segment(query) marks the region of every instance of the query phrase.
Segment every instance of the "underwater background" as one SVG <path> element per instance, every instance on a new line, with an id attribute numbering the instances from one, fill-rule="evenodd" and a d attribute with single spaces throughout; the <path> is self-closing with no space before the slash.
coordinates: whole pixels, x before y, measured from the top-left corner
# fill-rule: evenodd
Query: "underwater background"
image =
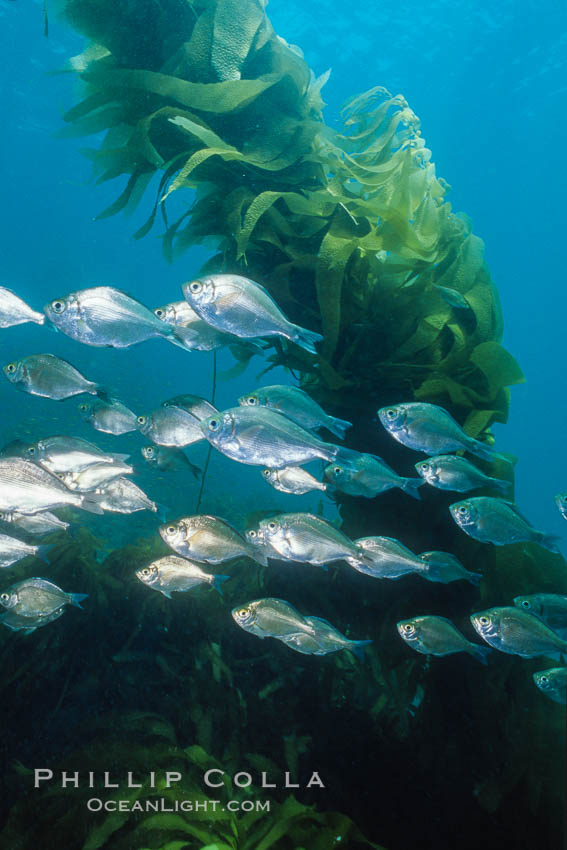
<path id="1" fill-rule="evenodd" d="M 5 846 L 84 848 L 288 848 L 367 847 L 561 847 L 563 832 L 565 708 L 549 701 L 532 685 L 531 674 L 545 664 L 502 654 L 487 670 L 464 654 L 430 661 L 409 651 L 395 633 L 395 621 L 414 613 L 439 613 L 463 624 L 472 610 L 507 603 L 518 593 L 567 592 L 564 561 L 537 547 L 519 545 L 498 551 L 463 539 L 445 515 L 446 498 L 428 492 L 424 509 L 399 495 L 340 503 L 340 514 L 350 537 L 373 533 L 399 537 L 413 549 L 445 548 L 488 576 L 480 591 L 461 583 L 437 586 L 414 578 L 380 583 L 341 567 L 323 580 L 315 567 L 274 569 L 267 579 L 245 564 L 234 565 L 222 599 L 205 590 L 167 600 L 139 585 L 133 572 L 163 551 L 154 514 L 82 516 L 72 534 L 54 536 L 49 575 L 67 589 L 90 594 L 84 608 L 27 637 L 6 631 L 0 638 L 4 777 L 1 796 Z M 333 69 L 323 91 L 326 126 L 338 129 L 345 100 L 378 85 L 405 97 L 419 121 L 439 177 L 447 181 L 452 209 L 470 216 L 503 305 L 504 345 L 520 364 L 526 382 L 512 388 L 508 422 L 492 427 L 498 450 L 515 455 L 515 501 L 536 527 L 565 537 L 566 528 L 552 498 L 567 487 L 563 339 L 566 302 L 563 258 L 565 173 L 567 16 L 562 2 L 526 3 L 397 3 L 346 5 L 271 1 L 266 11 L 277 35 L 300 48 L 316 76 Z M 85 96 L 73 72 L 58 73 L 86 42 L 47 2 L 50 35 L 45 39 L 43 2 L 0 2 L 4 75 L 2 261 L 1 282 L 37 309 L 57 295 L 103 283 L 126 290 L 152 309 L 180 297 L 180 289 L 215 252 L 205 243 L 165 261 L 159 223 L 142 238 L 132 238 L 151 213 L 157 184 L 130 216 L 96 217 L 116 200 L 126 183 L 124 176 L 95 185 L 84 149 L 96 150 L 102 136 L 73 137 L 62 117 Z M 192 818 L 94 815 L 86 812 L 87 789 L 48 794 L 31 789 L 29 769 L 156 771 L 183 767 L 194 796 L 203 793 L 200 769 L 218 762 L 229 771 L 322 773 L 326 791 L 274 792 L 274 810 L 263 820 Z M 88 348 L 42 328 L 24 324 L 0 332 L 1 363 L 45 350 L 66 358 L 140 414 L 181 392 L 211 397 L 214 361 L 211 352 L 186 353 L 155 339 L 126 350 Z M 79 416 L 77 398 L 59 402 L 20 394 L 2 380 L 0 442 L 65 433 L 135 457 L 136 482 L 174 518 L 196 511 L 201 482 L 184 470 L 156 475 L 140 458 L 141 434 L 114 437 L 94 432 Z M 260 643 L 233 625 L 230 608 L 257 595 L 281 597 L 329 619 L 350 636 L 375 640 L 363 663 L 349 655 L 299 656 L 274 641 Z M 294 497 L 272 491 L 254 468 L 237 465 L 213 451 L 199 507 L 245 528 L 258 511 L 312 510 L 334 521 L 340 516 L 335 502 L 318 494 Z M 241 370 L 225 349 L 218 353 L 215 405 L 222 410 L 258 385 L 296 382 L 282 364 L 257 378 L 268 363 L 257 355 Z M 356 422 L 356 449 L 384 452 L 397 470 L 409 476 L 414 456 L 391 447 L 366 415 L 359 420 L 346 390 L 327 384 L 318 399 L 336 415 Z M 141 55 L 152 41 L 148 2 L 120 4 L 135 20 Z M 188 202 L 181 190 L 171 197 L 170 221 L 183 214 Z M 313 326 L 314 311 L 299 306 L 293 320 Z M 202 442 L 187 453 L 202 468 L 208 453 Z M 404 375 L 394 399 L 404 401 Z M 37 573 L 18 566 L 17 578 Z"/>

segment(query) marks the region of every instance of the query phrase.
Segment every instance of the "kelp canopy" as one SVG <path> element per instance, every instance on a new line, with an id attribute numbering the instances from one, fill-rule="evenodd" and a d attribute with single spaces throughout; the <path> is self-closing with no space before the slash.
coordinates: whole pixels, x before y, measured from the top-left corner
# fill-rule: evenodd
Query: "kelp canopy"
<path id="1" fill-rule="evenodd" d="M 66 0 L 65 15 L 93 44 L 71 63 L 86 85 L 86 97 L 64 116 L 73 135 L 107 131 L 100 148 L 90 152 L 98 182 L 128 175 L 125 190 L 101 216 L 108 216 L 136 203 L 157 171 L 160 178 L 152 214 L 135 236 L 141 238 L 160 220 L 164 222 L 163 252 L 171 259 L 195 243 L 214 244 L 218 252 L 206 265 L 207 270 L 239 271 L 263 283 L 292 317 L 323 331 L 326 340 L 317 362 L 296 351 L 287 361 L 301 370 L 304 382 L 321 397 L 340 389 L 340 401 L 375 408 L 377 403 L 416 398 L 449 406 L 475 437 L 495 421 L 506 421 L 509 385 L 523 380 L 516 362 L 501 346 L 502 321 L 498 297 L 483 259 L 483 245 L 465 217 L 451 213 L 445 182 L 437 177 L 416 116 L 403 98 L 378 87 L 351 99 L 342 110 L 343 132 L 332 131 L 323 121 L 321 90 L 329 74 L 315 78 L 298 50 L 277 37 L 265 13 L 263 0 L 145 0 L 134 5 L 122 0 Z M 172 193 L 179 193 L 191 205 L 172 222 L 166 212 Z M 437 287 L 452 288 L 466 297 L 467 309 L 453 309 Z"/>

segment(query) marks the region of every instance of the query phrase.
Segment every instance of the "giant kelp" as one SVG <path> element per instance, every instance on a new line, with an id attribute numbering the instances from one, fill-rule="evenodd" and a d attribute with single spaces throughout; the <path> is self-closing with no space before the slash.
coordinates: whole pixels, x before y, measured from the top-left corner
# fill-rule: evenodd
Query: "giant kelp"
<path id="1" fill-rule="evenodd" d="M 161 552 L 159 539 L 114 551 L 101 565 L 94 560 L 95 542 L 85 535 L 54 550 L 53 577 L 90 595 L 90 615 L 74 612 L 29 638 L 3 634 L 3 682 L 11 697 L 0 708 L 4 728 L 34 731 L 32 735 L 4 741 L 5 757 L 94 770 L 111 753 L 125 769 L 127 758 L 172 766 L 201 756 L 238 769 L 270 759 L 279 770 L 320 769 L 329 784 L 325 796 L 289 804 L 301 822 L 326 826 L 306 806 L 347 812 L 371 839 L 389 847 L 505 845 L 554 847 L 559 827 L 562 765 L 557 755 L 564 731 L 562 710 L 539 695 L 529 678 L 538 663 L 502 656 L 486 669 L 458 656 L 429 664 L 408 651 L 395 634 L 395 621 L 411 612 L 442 612 L 466 629 L 470 610 L 509 602 L 518 592 L 567 591 L 563 560 L 529 545 L 495 551 L 464 536 L 448 518 L 449 494 L 434 491 L 420 505 L 395 492 L 371 500 L 339 498 L 344 528 L 350 535 L 383 534 L 399 537 L 417 551 L 442 547 L 456 553 L 469 569 L 483 569 L 480 597 L 471 587 L 432 585 L 416 578 L 380 583 L 346 568 L 333 567 L 327 575 L 291 565 L 258 573 L 245 564 L 236 565 L 223 602 L 212 592 L 166 600 L 134 582 L 133 569 Z M 275 350 L 272 359 L 299 370 L 304 387 L 354 425 L 348 439 L 353 448 L 379 453 L 408 474 L 413 460 L 373 422 L 377 405 L 415 398 L 448 406 L 471 434 L 488 440 L 491 423 L 507 419 L 508 386 L 523 379 L 518 366 L 501 345 L 502 319 L 498 298 L 469 220 L 449 209 L 446 184 L 437 177 L 416 116 L 403 98 L 378 87 L 352 98 L 344 107 L 339 130 L 324 125 L 321 90 L 327 75 L 315 79 L 300 52 L 274 34 L 261 0 L 60 0 L 69 22 L 92 42 L 70 65 L 84 85 L 84 98 L 66 113 L 64 135 L 105 134 L 98 148 L 88 150 L 97 183 L 121 178 L 126 185 L 102 217 L 130 209 L 154 192 L 136 238 L 160 228 L 166 258 L 176 261 L 190 245 L 203 244 L 215 249 L 206 270 L 238 271 L 264 283 L 292 319 L 325 333 L 325 343 L 317 359 L 297 349 Z M 297 656 L 287 647 L 240 633 L 230 619 L 229 606 L 260 595 L 290 597 L 305 610 L 319 612 L 352 636 L 374 639 L 363 664 L 344 654 L 322 659 Z M 66 847 L 181 847 L 227 842 L 227 823 L 208 825 L 206 840 L 179 825 L 94 820 L 83 825 L 78 812 L 60 823 Z M 37 802 L 39 825 L 52 826 L 66 806 L 60 794 L 52 809 L 32 797 L 15 805 L 2 838 L 17 847 L 37 846 L 38 832 L 26 822 Z M 279 835 L 273 847 L 317 847 L 316 832 Z M 458 291 L 469 306 L 457 310 L 444 300 L 439 285 Z M 89 710 L 108 720 L 78 728 L 76 718 Z M 232 824 L 233 847 L 247 846 L 248 834 Z M 260 824 L 267 836 L 283 811 Z"/>

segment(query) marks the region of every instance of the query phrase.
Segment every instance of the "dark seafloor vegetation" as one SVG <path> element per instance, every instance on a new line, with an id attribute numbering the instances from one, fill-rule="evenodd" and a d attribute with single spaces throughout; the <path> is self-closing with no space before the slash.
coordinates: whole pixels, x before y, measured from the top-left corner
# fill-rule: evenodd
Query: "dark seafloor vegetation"
<path id="1" fill-rule="evenodd" d="M 397 537 L 415 551 L 444 547 L 484 576 L 480 591 L 463 584 L 436 585 L 414 578 L 378 583 L 341 565 L 324 576 L 313 566 L 276 566 L 260 572 L 247 561 L 233 567 L 223 597 L 204 591 L 167 600 L 130 581 L 135 568 L 166 551 L 157 535 L 97 559 L 98 542 L 89 531 L 54 537 L 49 578 L 89 594 L 88 614 L 75 611 L 29 636 L 1 633 L 2 808 L 5 819 L 0 845 L 12 848 L 195 850 L 209 845 L 237 850 L 357 848 L 550 848 L 561 846 L 564 792 L 564 708 L 542 699 L 530 678 L 538 663 L 502 654 L 486 668 L 464 655 L 429 661 L 409 652 L 396 634 L 395 622 L 409 613 L 443 613 L 464 628 L 473 609 L 509 603 L 513 595 L 537 591 L 567 592 L 564 561 L 536 546 L 487 547 L 462 535 L 448 516 L 451 495 L 432 490 L 421 504 L 396 491 L 371 500 L 340 497 L 343 528 L 353 538 L 373 533 Z M 301 375 L 301 384 L 333 414 L 354 422 L 347 444 L 385 457 L 401 474 L 412 474 L 413 455 L 395 444 L 373 421 L 378 406 L 416 398 L 448 407 L 471 435 L 490 440 L 490 425 L 506 420 L 510 385 L 523 379 L 518 365 L 500 345 L 502 318 L 479 240 L 465 217 L 452 214 L 419 133 L 419 121 L 402 99 L 379 89 L 352 99 L 344 111 L 344 135 L 330 131 L 322 121 L 321 80 L 313 81 L 302 57 L 276 39 L 260 2 L 160 0 L 66 0 L 65 17 L 98 47 L 83 63 L 84 99 L 65 116 L 72 133 L 108 132 L 104 145 L 90 153 L 100 180 L 126 174 L 129 182 L 107 215 L 126 209 L 155 172 L 163 175 L 152 214 L 138 237 L 161 227 L 166 258 L 174 261 L 189 246 L 217 235 L 218 250 L 206 270 L 236 271 L 264 283 L 292 319 L 326 334 L 322 357 L 273 349 L 272 357 Z M 202 767 L 218 763 L 226 770 L 306 777 L 315 769 L 325 780 L 326 790 L 268 792 L 280 804 L 268 815 L 187 816 L 180 814 L 87 814 L 84 804 L 92 789 L 31 788 L 31 767 L 103 772 L 182 770 L 187 782 L 158 796 L 203 796 Z M 256 642 L 232 624 L 230 607 L 258 595 L 291 598 L 294 604 L 339 623 L 346 634 L 374 639 L 362 663 L 347 653 L 318 658 L 298 655 L 275 641 Z M 168 219 L 165 194 L 197 191 L 191 207 L 177 221 Z M 456 312 L 431 285 L 452 286 L 465 294 L 472 309 Z M 239 494 L 226 493 L 234 514 Z M 13 570 L 14 581 L 27 574 L 25 566 Z"/>

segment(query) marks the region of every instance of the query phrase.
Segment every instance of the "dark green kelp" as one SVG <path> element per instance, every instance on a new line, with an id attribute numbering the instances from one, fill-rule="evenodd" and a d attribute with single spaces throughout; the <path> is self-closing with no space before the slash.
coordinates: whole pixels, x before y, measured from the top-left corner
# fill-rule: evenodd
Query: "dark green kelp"
<path id="1" fill-rule="evenodd" d="M 50 576 L 89 594 L 88 605 L 29 637 L 1 633 L 5 700 L 0 707 L 3 728 L 17 731 L 3 739 L 4 755 L 14 768 L 5 778 L 3 804 L 12 806 L 2 838 L 9 846 L 34 849 L 47 829 L 58 847 L 78 848 L 283 848 L 372 847 L 358 831 L 392 850 L 409 846 L 555 848 L 562 812 L 564 713 L 540 694 L 530 680 L 538 662 L 503 656 L 485 669 L 456 657 L 429 662 L 410 653 L 396 635 L 395 623 L 410 613 L 444 613 L 465 631 L 469 613 L 532 591 L 567 592 L 564 561 L 534 546 L 486 547 L 463 536 L 449 518 L 450 494 L 431 490 L 421 506 L 394 492 L 373 500 L 339 497 L 344 529 L 352 538 L 376 533 L 400 538 L 415 551 L 445 548 L 484 576 L 479 592 L 467 585 L 433 585 L 414 578 L 382 583 L 343 567 L 332 567 L 326 577 L 292 565 L 260 572 L 243 562 L 233 567 L 222 599 L 206 590 L 166 601 L 137 583 L 133 571 L 165 551 L 157 536 L 95 560 L 99 544 L 85 532 L 75 540 L 57 539 Z M 490 425 L 507 420 L 508 386 L 523 380 L 520 368 L 500 344 L 503 324 L 497 295 L 469 220 L 450 211 L 446 184 L 437 177 L 416 118 L 403 97 L 378 88 L 350 99 L 339 132 L 324 125 L 321 90 L 327 75 L 315 79 L 298 50 L 276 37 L 260 0 L 142 0 L 66 0 L 60 3 L 69 22 L 92 43 L 71 65 L 84 84 L 84 99 L 67 112 L 63 135 L 106 134 L 99 147 L 88 152 L 97 182 L 122 178 L 122 192 L 101 217 L 132 209 L 152 189 L 155 194 L 135 237 L 159 230 L 166 258 L 176 261 L 191 244 L 215 245 L 206 271 L 235 271 L 264 283 L 292 320 L 325 333 L 321 356 L 274 348 L 272 359 L 300 371 L 302 386 L 335 414 L 354 422 L 348 444 L 384 456 L 401 473 L 410 475 L 415 457 L 389 439 L 374 420 L 376 407 L 398 401 L 427 400 L 448 407 L 472 436 L 491 441 Z M 307 774 L 317 769 L 325 779 L 325 792 L 273 792 L 270 815 L 234 815 L 197 821 L 178 814 L 85 814 L 86 792 L 32 791 L 28 770 L 39 764 L 54 770 L 183 770 L 189 780 L 182 793 L 201 799 L 200 767 Z M 322 659 L 300 656 L 274 641 L 258 642 L 232 624 L 230 607 L 260 594 L 288 598 L 291 588 L 304 609 L 326 617 L 348 635 L 374 640 L 363 663 L 346 653 Z M 502 460 L 485 471 L 511 479 L 513 468 Z M 220 499 L 204 494 L 203 511 Z M 159 790 L 173 802 L 182 792 Z M 189 273 L 180 265 L 180 284 Z"/>

